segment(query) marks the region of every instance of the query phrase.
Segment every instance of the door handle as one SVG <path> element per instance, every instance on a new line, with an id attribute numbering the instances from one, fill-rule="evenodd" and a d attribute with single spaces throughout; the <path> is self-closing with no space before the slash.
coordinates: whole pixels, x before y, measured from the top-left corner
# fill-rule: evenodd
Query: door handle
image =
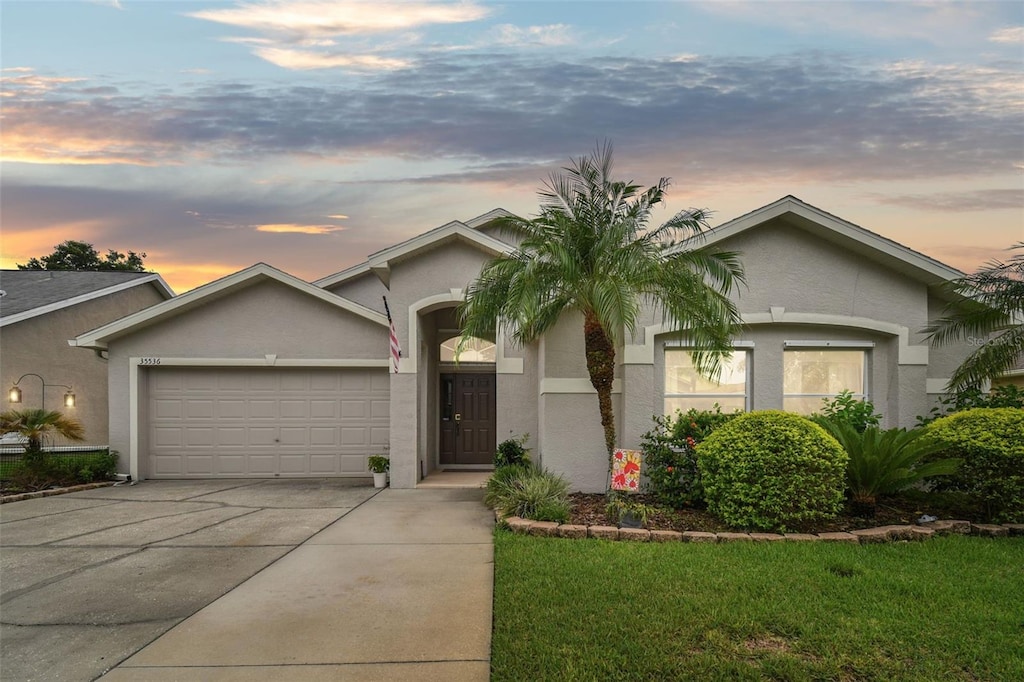
<path id="1" fill-rule="evenodd" d="M 461 413 L 455 413 L 454 416 L 455 434 L 457 437 L 460 433 L 461 419 Z"/>

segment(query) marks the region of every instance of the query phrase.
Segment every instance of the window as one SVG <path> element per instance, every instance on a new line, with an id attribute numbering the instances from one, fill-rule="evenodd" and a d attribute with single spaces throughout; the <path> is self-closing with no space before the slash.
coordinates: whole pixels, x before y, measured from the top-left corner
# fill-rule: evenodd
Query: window
<path id="1" fill-rule="evenodd" d="M 694 368 L 689 352 L 685 349 L 667 348 L 665 354 L 664 412 L 671 415 L 677 410 L 686 411 L 692 408 L 703 410 L 712 409 L 716 403 L 726 412 L 746 410 L 749 380 L 749 351 L 736 349 L 729 360 L 724 360 L 721 374 L 717 382 L 704 377 Z"/>
<path id="2" fill-rule="evenodd" d="M 804 414 L 812 414 L 820 411 L 823 405 L 822 399 L 830 399 L 845 390 L 851 391 L 856 399 L 867 399 L 866 380 L 867 356 L 866 350 L 829 348 L 813 349 L 788 349 L 784 350 L 784 395 L 783 408 L 788 411 Z"/>
<path id="3" fill-rule="evenodd" d="M 456 356 L 462 336 L 456 336 L 446 340 L 440 344 L 440 362 L 485 363 L 496 363 L 496 346 L 494 342 L 474 337 L 470 337 L 462 348 L 460 353 Z"/>

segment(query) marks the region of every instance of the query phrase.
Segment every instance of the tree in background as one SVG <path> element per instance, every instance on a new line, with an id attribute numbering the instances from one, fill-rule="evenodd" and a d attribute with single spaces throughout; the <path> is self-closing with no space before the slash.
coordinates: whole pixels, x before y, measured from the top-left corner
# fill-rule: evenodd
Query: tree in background
<path id="1" fill-rule="evenodd" d="M 1024 354 L 1024 242 L 1019 242 L 1008 249 L 1021 251 L 1005 262 L 992 260 L 977 272 L 952 281 L 946 286 L 956 297 L 946 308 L 943 316 L 922 330 L 934 345 L 945 345 L 955 341 L 971 342 L 978 346 L 952 374 L 947 390 L 955 392 L 978 386 L 1012 369 Z"/>
<path id="2" fill-rule="evenodd" d="M 102 258 L 91 243 L 67 240 L 55 246 L 51 254 L 38 258 L 32 258 L 25 265 L 17 264 L 19 270 L 119 271 L 145 272 L 143 260 L 147 254 L 129 251 L 126 255 L 112 249 Z"/>
<path id="3" fill-rule="evenodd" d="M 607 143 L 590 155 L 571 160 L 571 166 L 552 176 L 540 192 L 540 215 L 532 220 L 510 218 L 505 221 L 525 235 L 517 250 L 489 261 L 469 288 L 459 314 L 464 337 L 491 337 L 501 326 L 517 344 L 535 341 L 555 325 L 564 313 L 576 312 L 582 316 L 587 370 L 598 397 L 605 442 L 610 458 L 617 442 L 611 395 L 617 345 L 623 342 L 624 331 L 635 332 L 643 305 L 651 305 L 679 327 L 693 351 L 694 365 L 702 372 L 715 375 L 723 357 L 731 354 L 731 337 L 741 318 L 727 294 L 744 279 L 738 254 L 696 248 L 693 241 L 677 244 L 676 237 L 699 237 L 707 227 L 707 213 L 702 210 L 682 210 L 657 229 L 647 229 L 653 208 L 662 203 L 669 182 L 666 177 L 648 189 L 612 178 L 612 147 Z"/>

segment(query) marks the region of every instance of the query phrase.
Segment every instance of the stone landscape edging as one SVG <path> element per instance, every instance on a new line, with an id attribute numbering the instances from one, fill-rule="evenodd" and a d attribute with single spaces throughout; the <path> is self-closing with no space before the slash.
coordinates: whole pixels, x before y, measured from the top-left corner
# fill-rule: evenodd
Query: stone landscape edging
<path id="1" fill-rule="evenodd" d="M 558 537 L 574 539 L 592 538 L 621 541 L 652 542 L 683 542 L 706 543 L 757 541 L 845 542 L 851 544 L 871 544 L 888 542 L 925 540 L 937 535 L 974 535 L 988 537 L 1024 536 L 1024 524 L 976 524 L 963 520 L 940 520 L 914 525 L 890 525 L 844 532 L 798 533 L 721 532 L 717 533 L 694 531 L 652 530 L 611 526 L 564 524 L 534 521 L 514 516 L 503 518 L 498 515 L 497 521 L 504 524 L 514 533 L 545 537 Z"/>
<path id="2" fill-rule="evenodd" d="M 113 486 L 118 482 L 112 481 L 105 481 L 73 486 L 48 489 L 44 490 L 0 496 L 0 504 L 4 504 L 38 498 L 54 496 L 63 494 Z"/>

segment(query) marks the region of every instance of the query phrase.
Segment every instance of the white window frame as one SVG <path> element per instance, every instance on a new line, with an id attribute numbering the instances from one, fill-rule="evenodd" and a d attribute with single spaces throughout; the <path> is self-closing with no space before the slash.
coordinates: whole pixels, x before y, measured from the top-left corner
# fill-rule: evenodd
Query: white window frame
<path id="1" fill-rule="evenodd" d="M 661 384 L 662 394 L 662 413 L 667 415 L 665 403 L 668 399 L 679 398 L 695 398 L 738 397 L 740 394 L 730 393 L 669 393 L 666 389 L 666 382 L 669 365 L 668 361 L 669 351 L 691 351 L 698 350 L 685 342 L 673 341 L 666 341 L 662 351 L 664 359 Z M 738 352 L 746 353 L 746 361 L 743 400 L 743 412 L 751 411 L 752 403 L 753 355 L 754 343 L 750 341 L 735 341 L 732 346 L 734 354 Z"/>
<path id="2" fill-rule="evenodd" d="M 839 340 L 786 340 L 783 344 L 783 367 L 785 367 L 785 352 L 791 350 L 833 350 L 840 351 L 859 350 L 863 351 L 862 380 L 863 393 L 853 393 L 853 397 L 859 400 L 869 401 L 871 393 L 870 371 L 872 359 L 870 351 L 875 347 L 875 343 L 871 341 Z M 786 393 L 784 381 L 782 398 L 784 407 L 787 398 L 819 398 L 825 400 L 836 398 L 835 394 L 800 393 Z"/>

